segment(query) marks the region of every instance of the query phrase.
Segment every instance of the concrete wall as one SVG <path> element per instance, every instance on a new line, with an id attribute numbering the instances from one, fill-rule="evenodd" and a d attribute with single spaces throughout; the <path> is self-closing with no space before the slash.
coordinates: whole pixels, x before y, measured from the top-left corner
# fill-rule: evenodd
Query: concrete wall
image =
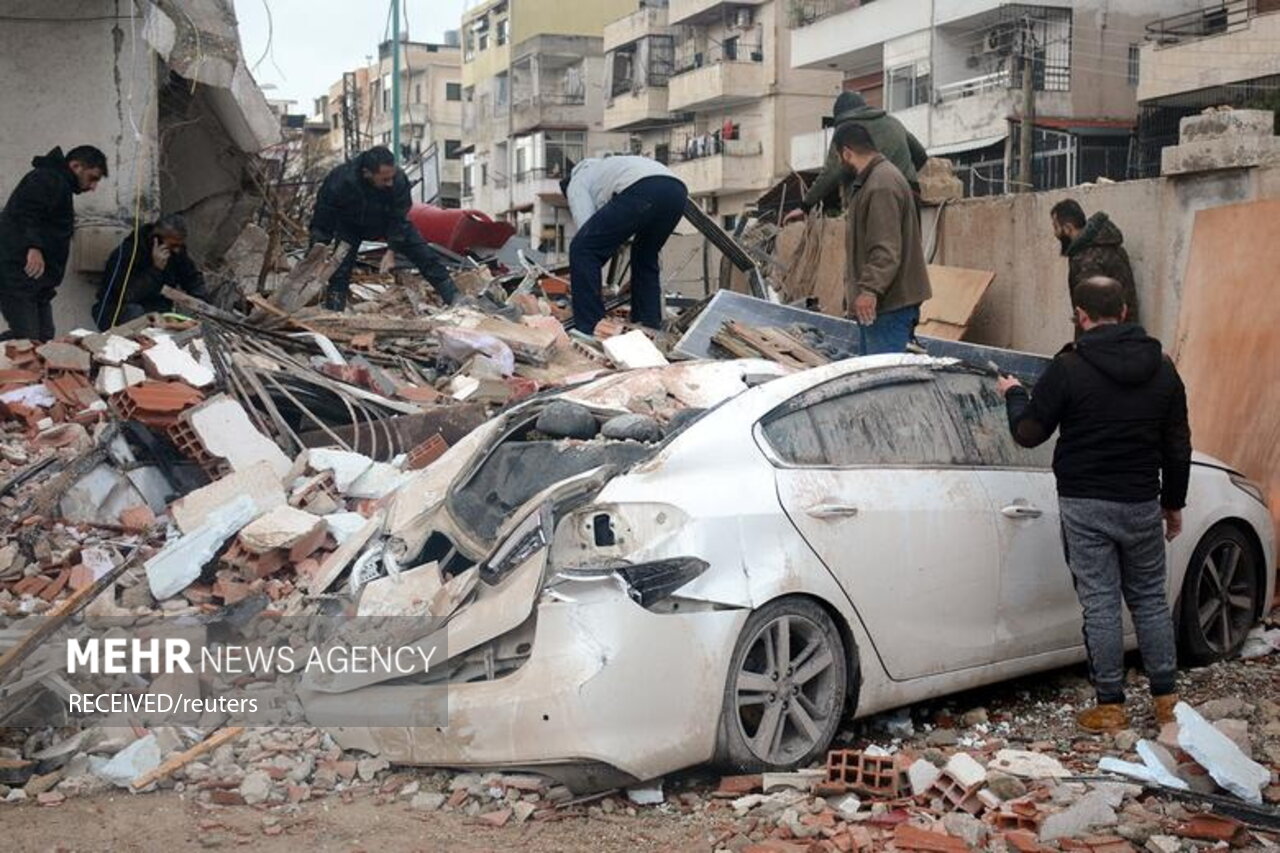
<path id="1" fill-rule="evenodd" d="M 976 312 L 967 340 L 1046 354 L 1055 352 L 1072 337 L 1067 289 L 1067 264 L 1051 231 L 1049 210 L 1058 200 L 1075 197 L 1088 214 L 1105 210 L 1123 231 L 1136 281 L 1144 326 L 1169 346 L 1177 330 L 1181 289 L 1196 211 L 1206 208 L 1280 196 L 1280 166 L 1204 172 L 1191 175 L 1081 187 L 1041 193 L 972 199 L 949 203 L 942 214 L 936 263 L 996 271 L 996 279 Z"/>
<path id="2" fill-rule="evenodd" d="M 1162 45 L 1148 43 L 1142 48 L 1138 97 L 1144 101 L 1157 99 L 1280 73 L 1280 13 L 1274 12 L 1251 19 L 1247 28 L 1180 44 Z"/>

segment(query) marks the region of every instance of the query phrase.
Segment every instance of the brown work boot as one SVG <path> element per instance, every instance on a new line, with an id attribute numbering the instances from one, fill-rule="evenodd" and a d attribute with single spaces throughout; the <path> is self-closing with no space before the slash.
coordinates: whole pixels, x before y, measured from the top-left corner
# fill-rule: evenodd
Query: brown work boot
<path id="1" fill-rule="evenodd" d="M 1152 697 L 1152 701 L 1157 727 L 1176 722 L 1174 710 L 1179 701 L 1179 695 L 1175 693 Z"/>
<path id="2" fill-rule="evenodd" d="M 1113 734 L 1128 728 L 1129 721 L 1123 704 L 1100 704 L 1077 713 L 1077 723 L 1080 728 L 1090 732 Z"/>

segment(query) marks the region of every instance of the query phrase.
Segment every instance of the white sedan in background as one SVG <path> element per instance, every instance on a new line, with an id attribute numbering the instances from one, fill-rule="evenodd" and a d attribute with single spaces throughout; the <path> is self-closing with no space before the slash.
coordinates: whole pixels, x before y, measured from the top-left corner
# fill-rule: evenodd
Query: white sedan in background
<path id="1" fill-rule="evenodd" d="M 448 660 L 425 673 L 389 682 L 352 676 L 309 685 L 307 710 L 418 706 L 448 691 L 449 725 L 342 727 L 338 740 L 403 763 L 542 770 L 580 790 L 644 780 L 710 760 L 737 769 L 783 769 L 805 764 L 824 753 L 843 719 L 1083 660 L 1080 611 L 1061 543 L 1050 445 L 1029 451 L 1013 443 L 993 379 L 951 359 L 897 355 L 852 359 L 793 374 L 767 362 L 698 362 L 624 373 L 518 406 L 480 428 L 398 492 L 379 548 L 401 567 L 437 563 L 459 594 L 422 626 L 423 642 L 448 637 Z M 1273 523 L 1257 487 L 1218 461 L 1196 455 L 1182 535 L 1168 546 L 1170 595 L 1185 659 L 1200 663 L 1233 654 L 1274 593 Z M 602 422 L 625 411 L 656 415 L 668 434 L 657 441 L 568 440 L 538 432 L 537 417 L 558 399 L 580 403 Z"/>

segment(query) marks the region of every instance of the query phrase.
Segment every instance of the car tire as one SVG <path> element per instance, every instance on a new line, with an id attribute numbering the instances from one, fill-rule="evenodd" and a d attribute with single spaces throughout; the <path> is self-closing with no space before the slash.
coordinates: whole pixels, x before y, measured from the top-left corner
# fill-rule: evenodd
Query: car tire
<path id="1" fill-rule="evenodd" d="M 744 625 L 732 656 L 722 701 L 716 764 L 735 772 L 788 770 L 807 765 L 825 752 L 840 726 L 848 695 L 850 660 L 840 632 L 828 612 L 813 599 L 798 597 L 776 599 L 752 613 Z M 775 665 L 785 647 L 786 666 Z"/>
<path id="2" fill-rule="evenodd" d="M 1259 612 L 1259 598 L 1263 593 L 1256 553 L 1247 535 L 1235 524 L 1225 523 L 1211 528 L 1198 544 L 1193 554 L 1184 579 L 1178 605 L 1178 644 L 1183 662 L 1195 666 L 1206 665 L 1233 656 L 1241 647 Z"/>

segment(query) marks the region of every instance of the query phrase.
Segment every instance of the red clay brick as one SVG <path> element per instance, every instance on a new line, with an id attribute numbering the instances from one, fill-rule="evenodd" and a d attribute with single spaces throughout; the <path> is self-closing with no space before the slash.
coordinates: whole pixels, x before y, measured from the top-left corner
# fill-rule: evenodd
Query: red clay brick
<path id="1" fill-rule="evenodd" d="M 948 835 L 936 833 L 907 824 L 901 824 L 894 829 L 894 844 L 899 850 L 928 851 L 935 853 L 967 853 L 969 846 L 962 840 Z"/>
<path id="2" fill-rule="evenodd" d="M 127 531 L 140 532 L 146 531 L 157 521 L 153 511 L 146 504 L 129 507 L 121 511 L 119 515 L 119 522 Z"/>
<path id="3" fill-rule="evenodd" d="M 440 458 L 449 448 L 448 442 L 438 432 L 408 452 L 405 466 L 407 470 L 420 470 Z"/>
<path id="4" fill-rule="evenodd" d="M 727 776 L 721 777 L 717 791 L 719 793 L 727 793 L 739 795 L 744 795 L 762 790 L 762 774 L 747 774 L 745 775 Z"/>
<path id="5" fill-rule="evenodd" d="M 46 601 L 52 601 L 67 585 L 70 579 L 71 569 L 62 569 L 59 574 L 40 591 L 39 596 Z"/>

